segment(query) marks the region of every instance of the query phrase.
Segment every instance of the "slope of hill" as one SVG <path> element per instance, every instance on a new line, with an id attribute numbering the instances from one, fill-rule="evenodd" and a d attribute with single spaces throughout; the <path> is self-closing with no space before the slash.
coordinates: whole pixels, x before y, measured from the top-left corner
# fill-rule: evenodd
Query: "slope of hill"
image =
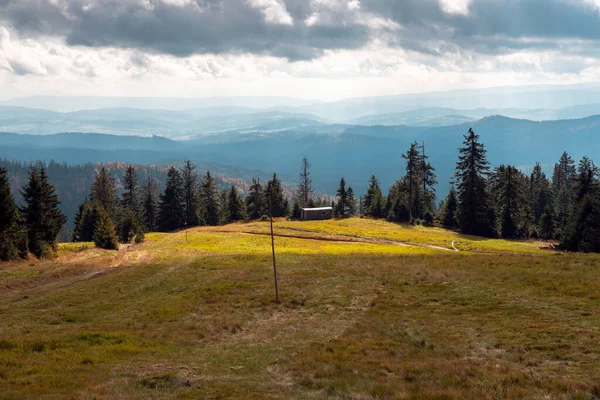
<path id="1" fill-rule="evenodd" d="M 597 302 L 600 285 L 600 258 L 596 255 L 575 254 L 565 255 L 541 249 L 534 243 L 460 237 L 449 231 L 404 226 L 363 219 L 320 222 L 279 222 L 275 223 L 280 302 L 275 304 L 267 223 L 260 222 L 148 235 L 145 243 L 115 252 L 90 249 L 88 244 L 62 244 L 58 260 L 0 263 L 0 393 L 6 398 L 271 398 L 278 399 L 301 398 L 480 398 L 504 396 L 546 398 L 593 398 L 600 389 L 599 320 Z M 429 247 L 428 242 L 447 247 L 447 240 L 461 240 L 460 249 L 470 246 L 472 252 L 458 252 Z"/>

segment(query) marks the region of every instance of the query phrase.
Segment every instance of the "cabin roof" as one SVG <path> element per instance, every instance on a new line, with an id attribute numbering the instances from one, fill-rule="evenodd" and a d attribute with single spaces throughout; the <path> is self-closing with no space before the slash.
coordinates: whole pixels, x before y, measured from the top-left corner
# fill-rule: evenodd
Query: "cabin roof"
<path id="1" fill-rule="evenodd" d="M 302 210 L 307 211 L 323 211 L 332 210 L 332 207 L 319 207 L 317 208 L 301 208 Z"/>

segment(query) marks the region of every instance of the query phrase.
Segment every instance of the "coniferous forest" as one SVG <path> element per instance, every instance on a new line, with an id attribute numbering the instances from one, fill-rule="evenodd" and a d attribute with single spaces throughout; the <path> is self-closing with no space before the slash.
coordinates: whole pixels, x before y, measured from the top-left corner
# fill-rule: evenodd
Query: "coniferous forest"
<path id="1" fill-rule="evenodd" d="M 403 175 L 384 193 L 376 176 L 368 178 L 368 191 L 359 197 L 342 177 L 334 200 L 314 194 L 309 160 L 305 157 L 301 163 L 298 186 L 293 195 L 285 195 L 282 183 L 275 172 L 265 183 L 256 176 L 248 187 L 230 182 L 218 181 L 208 170 L 202 175 L 195 164 L 187 159 L 181 168 L 172 166 L 165 171 L 157 168 L 123 165 L 117 179 L 105 165 L 97 169 L 91 164 L 81 167 L 95 170 L 95 177 L 87 187 L 81 182 L 72 182 L 73 191 L 86 190 L 87 199 L 78 204 L 69 239 L 76 242 L 94 242 L 97 247 L 116 250 L 120 243 L 141 242 L 148 231 L 174 231 L 185 227 L 221 225 L 247 219 L 286 218 L 300 218 L 300 208 L 331 205 L 337 219 L 356 215 L 427 226 L 439 225 L 471 235 L 517 239 L 533 239 L 553 241 L 558 248 L 567 251 L 600 252 L 600 208 L 599 171 L 592 160 L 584 157 L 576 163 L 565 151 L 554 166 L 552 176 L 547 176 L 538 162 L 529 175 L 513 165 L 507 164 L 491 168 L 486 156 L 485 146 L 473 130 L 469 129 L 460 148 L 451 189 L 438 202 L 436 171 L 426 151 L 426 143 L 413 142 L 401 157 Z M 72 192 L 62 198 L 49 180 L 49 174 L 60 169 L 60 165 L 51 162 L 48 167 L 38 163 L 29 166 L 26 179 L 18 193 L 13 193 L 7 168 L 0 169 L 0 260 L 26 258 L 31 254 L 37 257 L 52 257 L 67 219 L 60 207 L 61 201 L 72 201 Z M 8 167 L 23 168 L 22 164 L 14 163 Z"/>

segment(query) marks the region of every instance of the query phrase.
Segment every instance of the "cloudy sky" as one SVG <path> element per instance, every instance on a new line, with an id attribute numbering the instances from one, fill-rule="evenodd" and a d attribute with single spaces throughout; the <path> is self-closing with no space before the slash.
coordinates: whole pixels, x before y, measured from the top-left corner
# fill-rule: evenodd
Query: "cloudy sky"
<path id="1" fill-rule="evenodd" d="M 348 97 L 480 87 L 545 83 L 571 83 L 600 81 L 600 0 L 0 0 L 0 99 L 41 94 L 80 94 L 127 96 L 186 96 L 279 95 L 330 100 Z"/>

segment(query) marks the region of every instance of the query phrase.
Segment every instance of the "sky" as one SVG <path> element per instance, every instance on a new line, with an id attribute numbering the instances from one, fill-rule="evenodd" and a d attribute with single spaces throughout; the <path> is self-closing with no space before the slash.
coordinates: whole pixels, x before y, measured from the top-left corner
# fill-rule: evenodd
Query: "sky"
<path id="1" fill-rule="evenodd" d="M 67 95 L 193 97 L 228 96 L 286 96 L 320 100 L 510 85 L 565 84 L 600 81 L 600 0 L 209 0 L 0 0 L 0 100 L 35 95 Z"/>

